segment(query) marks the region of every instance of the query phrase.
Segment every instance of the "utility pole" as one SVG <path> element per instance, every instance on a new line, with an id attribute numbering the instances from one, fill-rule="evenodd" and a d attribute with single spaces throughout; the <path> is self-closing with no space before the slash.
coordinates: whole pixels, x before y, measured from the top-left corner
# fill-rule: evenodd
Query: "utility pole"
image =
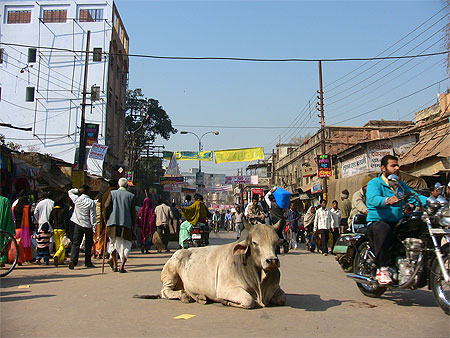
<path id="1" fill-rule="evenodd" d="M 86 160 L 86 148 L 85 115 L 86 100 L 87 90 L 88 66 L 89 55 L 90 39 L 90 35 L 91 33 L 88 29 L 87 33 L 86 50 L 85 54 L 84 77 L 82 96 L 81 113 L 81 121 L 80 136 L 78 164 L 78 169 L 83 172 Z"/>
<path id="2" fill-rule="evenodd" d="M 321 131 L 321 150 L 322 154 L 326 154 L 325 132 L 325 119 L 324 114 L 323 93 L 322 71 L 322 63 L 319 59 L 319 97 L 320 103 Z M 323 177 L 322 180 L 323 197 L 326 201 L 327 197 L 327 177 Z"/>

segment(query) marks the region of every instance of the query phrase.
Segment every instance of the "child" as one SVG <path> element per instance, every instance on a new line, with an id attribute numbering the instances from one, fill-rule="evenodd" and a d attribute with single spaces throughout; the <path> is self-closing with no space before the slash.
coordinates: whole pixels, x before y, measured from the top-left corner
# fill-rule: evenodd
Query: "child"
<path id="1" fill-rule="evenodd" d="M 36 262 L 37 264 L 41 264 L 41 258 L 45 259 L 44 260 L 44 264 L 49 266 L 49 261 L 50 255 L 49 248 L 50 240 L 52 236 L 52 234 L 49 230 L 49 225 L 48 223 L 44 223 L 41 228 L 40 232 L 39 232 L 33 237 L 36 239 L 37 243 L 37 251 Z"/>

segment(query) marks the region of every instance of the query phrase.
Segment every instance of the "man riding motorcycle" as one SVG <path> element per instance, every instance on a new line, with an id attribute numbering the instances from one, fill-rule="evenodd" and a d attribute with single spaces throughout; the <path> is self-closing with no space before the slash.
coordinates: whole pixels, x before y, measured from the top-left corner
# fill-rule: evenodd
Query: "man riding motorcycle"
<path id="1" fill-rule="evenodd" d="M 373 245 L 375 257 L 374 262 L 377 267 L 376 279 L 380 285 L 388 285 L 392 283 L 392 280 L 388 270 L 388 264 L 390 256 L 390 249 L 395 239 L 393 231 L 396 224 L 403 216 L 403 207 L 406 203 L 400 198 L 413 190 L 402 181 L 398 181 L 398 186 L 389 186 L 388 176 L 392 174 L 399 175 L 399 169 L 398 158 L 392 155 L 386 155 L 381 160 L 381 166 L 382 174 L 369 182 L 367 186 L 366 199 L 368 211 L 367 222 L 370 222 L 367 233 L 371 242 Z M 423 204 L 427 198 L 419 196 Z M 417 202 L 413 197 L 410 202 L 417 205 Z"/>

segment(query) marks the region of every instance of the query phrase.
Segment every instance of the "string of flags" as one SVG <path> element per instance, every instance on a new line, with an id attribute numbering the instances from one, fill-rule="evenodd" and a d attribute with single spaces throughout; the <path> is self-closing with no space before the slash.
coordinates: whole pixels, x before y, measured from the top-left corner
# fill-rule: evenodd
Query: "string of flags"
<path id="1" fill-rule="evenodd" d="M 263 147 L 254 147 L 252 148 L 229 149 L 225 150 L 205 151 L 197 152 L 199 151 L 178 151 L 174 152 L 166 151 L 163 152 L 163 158 L 172 162 L 174 157 L 177 160 L 189 160 L 212 161 L 215 157 L 215 163 L 236 162 L 241 162 L 259 160 L 264 160 L 264 154 Z"/>

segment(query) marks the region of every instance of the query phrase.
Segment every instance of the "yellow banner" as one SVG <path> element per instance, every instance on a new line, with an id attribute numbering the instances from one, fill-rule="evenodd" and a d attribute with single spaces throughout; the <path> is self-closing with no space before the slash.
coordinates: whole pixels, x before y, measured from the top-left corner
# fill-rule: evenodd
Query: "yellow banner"
<path id="1" fill-rule="evenodd" d="M 234 162 L 238 162 L 251 161 L 260 159 L 264 159 L 263 147 L 257 147 L 253 148 L 234 149 L 224 150 L 220 150 L 214 151 L 215 157 L 215 163 Z"/>

